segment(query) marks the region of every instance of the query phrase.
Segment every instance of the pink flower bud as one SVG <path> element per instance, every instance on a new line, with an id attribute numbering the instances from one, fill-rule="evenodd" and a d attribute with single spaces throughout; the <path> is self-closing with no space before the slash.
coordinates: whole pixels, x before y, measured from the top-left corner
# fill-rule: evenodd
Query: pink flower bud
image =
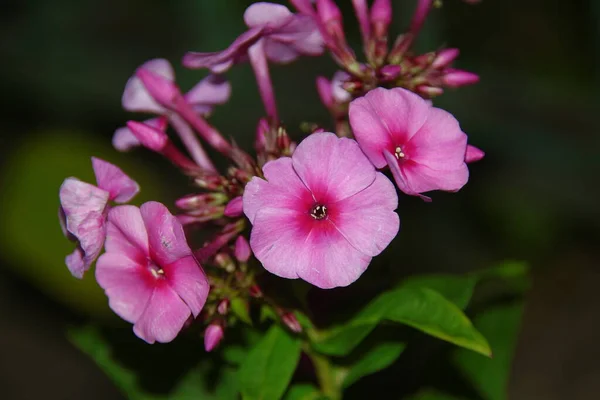
<path id="1" fill-rule="evenodd" d="M 204 340 L 205 350 L 209 352 L 216 348 L 223 339 L 224 335 L 223 327 L 217 323 L 213 323 L 206 328 L 204 336 Z"/>
<path id="2" fill-rule="evenodd" d="M 448 71 L 442 78 L 444 84 L 450 87 L 458 87 L 473 84 L 479 82 L 479 76 L 473 73 L 467 71 L 454 69 Z"/>
<path id="3" fill-rule="evenodd" d="M 448 66 L 458 57 L 459 53 L 459 49 L 455 48 L 447 48 L 449 49 L 444 49 L 439 52 L 436 57 L 432 63 L 431 67 L 435 69 L 440 69 L 444 68 Z"/>
<path id="4" fill-rule="evenodd" d="M 202 194 L 193 194 L 185 196 L 175 201 L 175 205 L 179 208 L 185 210 L 192 210 L 209 206 L 221 205 L 227 201 L 226 195 L 219 193 L 204 193 Z"/>
<path id="5" fill-rule="evenodd" d="M 480 160 L 485 156 L 485 152 L 476 147 L 471 145 L 467 145 L 465 157 L 465 161 L 466 163 L 470 163 L 475 162 Z"/>
<path id="6" fill-rule="evenodd" d="M 166 107 L 172 107 L 176 98 L 182 94 L 174 82 L 156 73 L 144 68 L 139 68 L 135 75 L 140 79 L 150 95 L 159 103 Z"/>
<path id="7" fill-rule="evenodd" d="M 369 39 L 371 34 L 370 30 L 371 26 L 370 26 L 368 6 L 366 0 L 352 0 L 352 2 L 359 25 L 360 31 L 363 39 L 363 43 L 367 43 Z"/>
<path id="8" fill-rule="evenodd" d="M 257 126 L 256 136 L 255 143 L 255 148 L 257 151 L 261 151 L 265 149 L 266 143 L 266 137 L 267 133 L 270 129 L 269 124 L 266 118 L 261 118 Z"/>
<path id="9" fill-rule="evenodd" d="M 156 152 L 161 152 L 167 144 L 169 140 L 167 135 L 162 131 L 150 126 L 147 124 L 135 121 L 128 121 L 127 126 L 133 134 L 140 142 L 144 146 Z"/>
<path id="10" fill-rule="evenodd" d="M 326 78 L 322 76 L 318 76 L 316 80 L 317 90 L 322 103 L 327 108 L 331 108 L 333 101 L 332 89 L 331 82 Z"/>
<path id="11" fill-rule="evenodd" d="M 233 218 L 241 216 L 243 212 L 243 207 L 242 198 L 243 197 L 239 196 L 233 199 L 229 202 L 225 208 L 224 213 L 225 216 Z"/>
<path id="12" fill-rule="evenodd" d="M 428 97 L 433 97 L 441 95 L 443 93 L 443 89 L 439 87 L 432 86 L 426 85 L 420 85 L 415 89 L 418 93 Z"/>
<path id="13" fill-rule="evenodd" d="M 391 64 L 383 67 L 379 70 L 382 79 L 387 80 L 393 80 L 397 79 L 400 75 L 402 71 L 402 69 L 400 65 Z"/>
<path id="14" fill-rule="evenodd" d="M 237 260 L 241 262 L 247 262 L 251 255 L 251 250 L 248 242 L 245 237 L 240 235 L 236 240 L 234 250 L 234 254 Z"/>
<path id="15" fill-rule="evenodd" d="M 249 293 L 251 297 L 257 298 L 261 298 L 263 297 L 263 293 L 259 286 L 258 285 L 254 285 L 249 288 Z"/>
<path id="16" fill-rule="evenodd" d="M 392 20 L 392 9 L 390 0 L 375 0 L 371 8 L 370 17 L 371 22 L 374 24 L 378 23 L 385 24 L 386 26 L 390 24 Z"/>
<path id="17" fill-rule="evenodd" d="M 230 303 L 229 299 L 224 299 L 220 301 L 217 307 L 217 310 L 220 315 L 226 315 L 228 312 L 230 307 Z"/>
<path id="18" fill-rule="evenodd" d="M 283 314 L 281 318 L 283 323 L 293 332 L 298 333 L 302 332 L 302 327 L 294 314 L 290 312 L 287 312 Z"/>
<path id="19" fill-rule="evenodd" d="M 318 0 L 316 1 L 318 15 L 321 21 L 326 25 L 332 22 L 337 24 L 342 22 L 342 15 L 339 9 L 333 0 Z"/>

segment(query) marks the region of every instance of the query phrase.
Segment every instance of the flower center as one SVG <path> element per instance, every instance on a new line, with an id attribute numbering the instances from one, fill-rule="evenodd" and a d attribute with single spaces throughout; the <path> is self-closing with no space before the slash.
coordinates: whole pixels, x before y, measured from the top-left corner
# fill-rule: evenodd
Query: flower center
<path id="1" fill-rule="evenodd" d="M 327 215 L 327 207 L 319 204 L 314 206 L 312 210 L 310 215 L 316 220 L 320 220 L 326 217 Z"/>
<path id="2" fill-rule="evenodd" d="M 401 147 L 397 146 L 395 150 L 395 157 L 399 160 L 404 158 L 405 156 L 405 155 L 402 150 Z"/>
<path id="3" fill-rule="evenodd" d="M 152 273 L 153 277 L 157 279 L 160 278 L 164 278 L 165 273 L 163 269 L 156 265 L 153 261 L 149 260 L 148 261 L 148 268 L 151 273 Z"/>

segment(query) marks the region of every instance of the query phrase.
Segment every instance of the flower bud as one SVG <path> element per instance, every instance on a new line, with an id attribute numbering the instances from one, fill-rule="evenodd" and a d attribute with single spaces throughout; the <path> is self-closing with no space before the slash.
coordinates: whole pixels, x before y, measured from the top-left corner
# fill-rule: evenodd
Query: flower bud
<path id="1" fill-rule="evenodd" d="M 440 69 L 444 68 L 448 66 L 458 57 L 459 53 L 459 49 L 455 48 L 448 48 L 440 51 L 437 55 L 433 62 L 432 61 L 431 67 L 435 69 Z"/>
<path id="2" fill-rule="evenodd" d="M 333 0 L 317 0 L 316 4 L 318 16 L 328 33 L 334 38 L 341 40 L 345 40 L 342 22 L 342 15 L 339 9 Z"/>
<path id="3" fill-rule="evenodd" d="M 333 101 L 331 82 L 326 78 L 322 76 L 318 76 L 316 80 L 316 84 L 318 93 L 322 103 L 327 109 L 331 108 Z"/>
<path id="4" fill-rule="evenodd" d="M 402 69 L 400 65 L 391 64 L 383 67 L 379 70 L 382 79 L 388 81 L 392 81 L 398 78 L 402 72 Z"/>
<path id="5" fill-rule="evenodd" d="M 458 87 L 473 84 L 479 82 L 479 76 L 473 73 L 467 71 L 461 70 L 452 69 L 447 72 L 442 78 L 443 82 L 446 86 L 453 87 Z"/>
<path id="6" fill-rule="evenodd" d="M 205 351 L 209 352 L 216 348 L 223 339 L 224 335 L 223 327 L 217 323 L 213 323 L 206 328 L 204 335 L 204 341 Z"/>
<path id="7" fill-rule="evenodd" d="M 251 297 L 257 298 L 261 298 L 263 297 L 263 293 L 259 286 L 258 285 L 254 285 L 249 288 L 249 293 Z"/>
<path id="8" fill-rule="evenodd" d="M 296 317 L 292 312 L 285 312 L 281 317 L 283 323 L 293 332 L 298 333 L 302 332 L 302 327 Z"/>
<path id="9" fill-rule="evenodd" d="M 147 124 L 135 121 L 128 121 L 127 126 L 133 134 L 140 142 L 144 146 L 156 152 L 161 152 L 167 144 L 169 140 L 167 135 L 162 131 L 150 126 Z"/>
<path id="10" fill-rule="evenodd" d="M 244 236 L 240 235 L 236 240 L 234 250 L 234 254 L 237 260 L 241 262 L 247 262 L 251 255 L 251 250 L 249 244 L 247 240 Z"/>
<path id="11" fill-rule="evenodd" d="M 235 218 L 241 216 L 243 213 L 243 207 L 242 198 L 243 197 L 239 196 L 231 200 L 226 206 L 224 210 L 224 215 L 228 217 Z"/>
<path id="12" fill-rule="evenodd" d="M 229 299 L 224 299 L 220 301 L 217 307 L 217 311 L 219 314 L 224 316 L 225 315 L 228 313 L 230 307 L 230 303 Z"/>
<path id="13" fill-rule="evenodd" d="M 144 68 L 139 68 L 135 75 L 140 79 L 150 95 L 154 98 L 155 101 L 168 108 L 173 106 L 177 97 L 181 96 L 181 92 L 174 82 L 156 73 Z"/>
<path id="14" fill-rule="evenodd" d="M 440 95 L 443 93 L 443 89 L 439 87 L 432 86 L 426 85 L 421 85 L 417 86 L 416 91 L 420 94 L 424 95 L 431 98 L 431 97 L 435 97 Z"/>
<path id="15" fill-rule="evenodd" d="M 387 31 L 390 24 L 392 20 L 392 9 L 390 0 L 375 0 L 371 8 L 370 16 L 370 20 L 373 25 L 374 31 L 374 36 L 379 37 L 387 36 Z"/>
<path id="16" fill-rule="evenodd" d="M 227 195 L 220 193 L 205 193 L 201 194 L 193 194 L 185 196 L 175 201 L 175 205 L 179 208 L 185 210 L 193 210 L 199 208 L 210 206 L 221 205 L 227 201 Z"/>
<path id="17" fill-rule="evenodd" d="M 219 253 L 215 255 L 215 263 L 226 271 L 229 272 L 233 272 L 235 269 L 235 264 L 233 260 L 228 254 L 224 253 Z"/>
<path id="18" fill-rule="evenodd" d="M 466 163 L 470 163 L 475 162 L 480 160 L 485 156 L 485 152 L 476 147 L 471 145 L 467 145 L 465 157 L 465 161 Z"/>
<path id="19" fill-rule="evenodd" d="M 268 122 L 266 118 L 261 118 L 259 121 L 256 132 L 255 147 L 256 151 L 262 151 L 265 149 L 267 142 L 267 134 L 270 128 Z"/>

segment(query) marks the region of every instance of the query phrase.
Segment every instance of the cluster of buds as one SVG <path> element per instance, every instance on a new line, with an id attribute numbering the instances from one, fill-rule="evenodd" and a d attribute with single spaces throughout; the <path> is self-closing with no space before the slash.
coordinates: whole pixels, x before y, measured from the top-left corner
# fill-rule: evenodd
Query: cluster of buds
<path id="1" fill-rule="evenodd" d="M 294 313 L 273 301 L 260 285 L 260 275 L 267 271 L 281 278 L 302 280 L 323 289 L 346 286 L 357 280 L 375 257 L 387 247 L 399 231 L 398 192 L 431 200 L 422 193 L 438 190 L 457 192 L 468 180 L 467 163 L 483 158 L 483 152 L 467 144 L 467 137 L 454 117 L 425 99 L 441 93 L 441 88 L 476 82 L 475 75 L 450 68 L 459 51 L 452 49 L 416 56 L 409 51 L 433 2 L 420 0 L 408 33 L 400 36 L 389 50 L 387 37 L 392 15 L 390 0 L 375 0 L 369 10 L 366 0 L 353 0 L 363 39 L 366 62 L 360 63 L 346 42 L 340 11 L 332 0 L 298 0 L 290 0 L 299 13 L 293 13 L 283 5 L 262 2 L 251 5 L 243 16 L 248 28 L 225 50 L 211 53 L 191 52 L 183 56 L 184 67 L 209 70 L 211 74 L 185 93 L 176 85 L 173 69 L 167 60 L 153 59 L 140 66 L 126 84 L 121 103 L 126 110 L 153 114 L 149 120 L 128 122 L 113 135 L 114 148 L 123 152 L 141 146 L 161 155 L 189 178 L 196 190 L 176 201 L 176 216 L 158 202 L 147 202 L 139 208 L 128 204 L 140 187 L 115 165 L 93 158 L 97 187 L 69 177 L 60 189 L 60 216 L 65 235 L 77 243 L 77 249 L 65 260 L 72 274 L 80 279 L 97 258 L 95 277 L 108 296 L 111 309 L 134 326 L 134 333 L 147 342 L 169 342 L 196 317 L 205 326 L 205 349 L 210 352 L 222 341 L 226 329 L 245 319 L 231 312 L 234 303 L 248 309 L 254 301 L 270 308 L 275 318 L 295 333 L 303 330 Z M 317 56 L 327 50 L 342 68 L 331 82 L 320 76 L 316 86 L 325 106 L 334 116 L 337 135 L 318 128 L 298 144 L 293 141 L 280 121 L 268 63 L 290 63 L 302 55 Z M 266 112 L 257 122 L 254 157 L 236 145 L 207 120 L 215 107 L 228 101 L 232 88 L 223 75 L 232 67 L 243 62 L 250 62 Z M 208 153 L 220 153 L 231 165 L 219 172 Z M 191 232 L 200 230 L 209 240 L 195 244 Z M 397 186 L 382 172 L 388 167 Z"/>

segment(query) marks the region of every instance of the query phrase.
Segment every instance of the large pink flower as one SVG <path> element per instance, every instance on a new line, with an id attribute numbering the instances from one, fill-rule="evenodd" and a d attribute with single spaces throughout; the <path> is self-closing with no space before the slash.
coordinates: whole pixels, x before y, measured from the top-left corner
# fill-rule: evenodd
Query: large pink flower
<path id="1" fill-rule="evenodd" d="M 63 233 L 79 244 L 73 253 L 67 256 L 65 261 L 68 268 L 74 277 L 81 278 L 98 256 L 101 251 L 105 235 L 105 220 L 109 201 L 114 201 L 118 203 L 125 203 L 131 200 L 139 191 L 139 185 L 120 170 L 120 169 L 112 164 L 97 158 L 92 158 L 92 163 L 98 186 L 91 185 L 72 177 L 65 180 L 61 186 L 59 193 L 60 202 L 59 217 Z"/>
<path id="2" fill-rule="evenodd" d="M 377 168 L 383 168 L 387 163 L 400 190 L 409 195 L 416 195 L 433 190 L 456 191 L 466 184 L 469 174 L 465 159 L 467 140 L 467 135 L 461 131 L 457 120 L 449 113 L 441 109 L 432 107 L 430 103 L 410 91 L 400 88 L 388 89 L 378 88 L 369 92 L 364 96 L 351 102 L 349 112 L 350 123 L 357 141 L 364 152 Z"/>
<path id="3" fill-rule="evenodd" d="M 134 323 L 134 333 L 148 343 L 161 342 L 168 342 L 174 339 L 190 317 L 197 317 L 204 305 L 209 291 L 209 283 L 200 265 L 193 255 L 186 241 L 182 226 L 163 204 L 155 202 L 147 202 L 139 208 L 132 206 L 119 206 L 110 210 L 107 221 L 106 252 L 97 260 L 96 277 L 99 284 L 105 291 L 109 299 L 109 304 L 113 311 L 128 322 Z"/>
<path id="4" fill-rule="evenodd" d="M 250 242 L 254 254 L 268 271 L 285 278 L 301 278 L 321 288 L 330 288 L 348 285 L 356 280 L 365 270 L 373 257 L 379 254 L 397 234 L 399 227 L 399 218 L 394 211 L 397 206 L 397 195 L 392 183 L 382 174 L 376 171 L 354 140 L 336 137 L 333 133 L 315 133 L 300 143 L 291 158 L 281 158 L 267 163 L 263 168 L 265 180 L 255 177 L 246 186 L 243 199 L 244 212 L 253 224 Z"/>

